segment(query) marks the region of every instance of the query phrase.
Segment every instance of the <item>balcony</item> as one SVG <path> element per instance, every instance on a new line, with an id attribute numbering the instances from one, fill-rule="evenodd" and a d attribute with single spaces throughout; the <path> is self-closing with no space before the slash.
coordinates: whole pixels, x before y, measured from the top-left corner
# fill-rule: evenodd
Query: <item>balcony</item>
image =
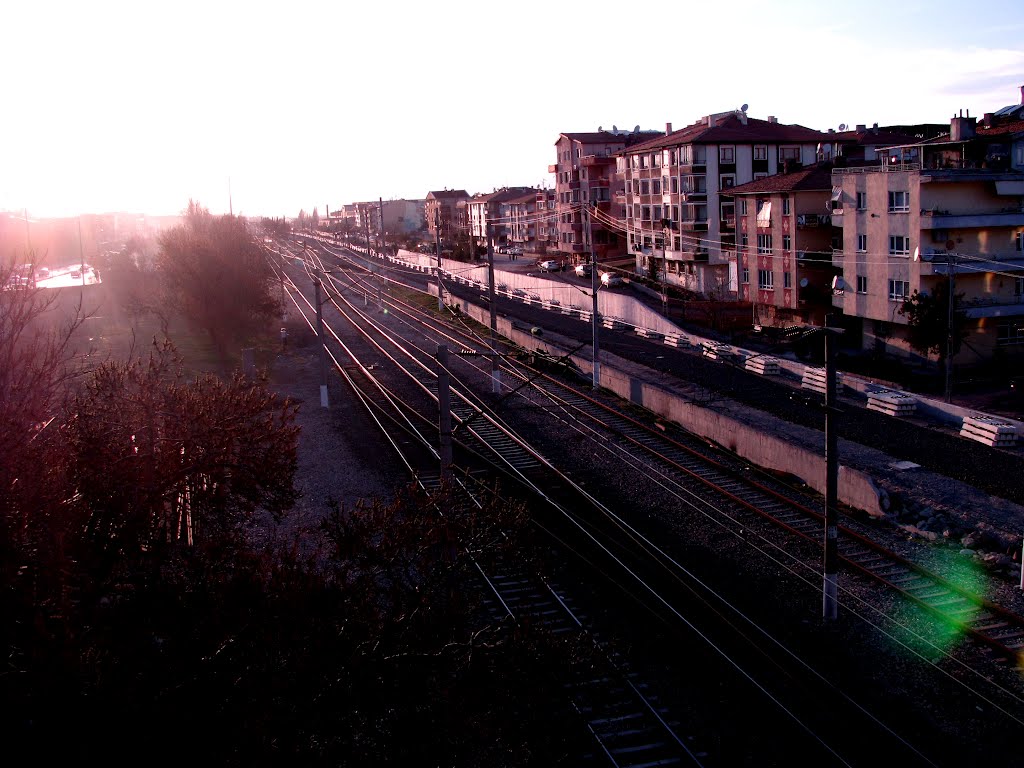
<path id="1" fill-rule="evenodd" d="M 985 212 L 955 213 L 945 210 L 934 209 L 921 211 L 920 226 L 922 230 L 965 228 L 1007 227 L 1017 227 L 1024 226 L 1024 211 L 1018 208 L 1000 210 L 999 212 Z"/>
<path id="2" fill-rule="evenodd" d="M 589 155 L 581 158 L 581 164 L 585 167 L 593 167 L 611 164 L 615 163 L 615 158 L 610 156 L 596 155 Z"/>
<path id="3" fill-rule="evenodd" d="M 832 225 L 832 216 L 828 214 L 798 214 L 796 218 L 797 220 L 797 228 L 800 229 L 814 228 Z"/>
<path id="4" fill-rule="evenodd" d="M 832 266 L 842 268 L 844 264 L 844 252 L 841 250 L 833 250 L 831 257 Z M 804 257 L 804 252 L 798 250 L 797 255 L 797 260 L 802 261 Z"/>
<path id="5" fill-rule="evenodd" d="M 1001 300 L 995 297 L 984 296 L 963 300 L 957 303 L 957 308 L 961 310 L 967 318 L 973 318 L 1018 317 L 1024 315 L 1024 296 L 1019 295 L 1009 300 Z"/>

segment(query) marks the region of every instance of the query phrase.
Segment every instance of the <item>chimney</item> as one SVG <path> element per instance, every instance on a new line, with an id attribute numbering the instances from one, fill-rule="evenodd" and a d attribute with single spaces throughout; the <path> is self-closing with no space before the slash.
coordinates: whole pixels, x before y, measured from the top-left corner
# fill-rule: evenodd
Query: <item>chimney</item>
<path id="1" fill-rule="evenodd" d="M 1024 105 L 1024 85 L 1022 85 L 1020 91 L 1021 89 L 1021 105 Z"/>
<path id="2" fill-rule="evenodd" d="M 878 123 L 876 122 L 875 122 L 872 127 L 872 132 L 877 135 L 879 131 Z"/>
<path id="3" fill-rule="evenodd" d="M 671 133 L 672 131 L 672 123 L 670 122 L 666 122 L 666 124 L 665 131 L 666 135 Z"/>
<path id="4" fill-rule="evenodd" d="M 777 123 L 777 119 L 776 116 L 771 116 L 770 114 L 767 118 L 767 122 L 773 124 Z"/>
<path id="5" fill-rule="evenodd" d="M 993 123 L 994 115 L 993 113 L 983 113 L 983 125 L 987 128 L 991 128 Z"/>
<path id="6" fill-rule="evenodd" d="M 950 141 L 964 141 L 973 138 L 976 134 L 976 118 L 964 117 L 963 116 L 957 117 L 954 116 L 951 121 L 950 136 Z"/>
<path id="7" fill-rule="evenodd" d="M 857 124 L 856 127 L 856 132 L 858 133 L 862 133 L 866 131 L 866 124 Z"/>

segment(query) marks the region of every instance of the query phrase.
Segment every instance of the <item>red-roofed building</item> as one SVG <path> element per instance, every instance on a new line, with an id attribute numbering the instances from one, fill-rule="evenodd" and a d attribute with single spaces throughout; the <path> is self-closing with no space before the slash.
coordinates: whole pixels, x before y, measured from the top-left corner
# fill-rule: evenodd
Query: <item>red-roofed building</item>
<path id="1" fill-rule="evenodd" d="M 424 204 L 424 217 L 431 237 L 435 239 L 440 229 L 441 239 L 446 242 L 453 240 L 453 235 L 456 230 L 458 202 L 470 199 L 469 194 L 464 190 L 445 190 L 428 192 Z"/>
<path id="2" fill-rule="evenodd" d="M 777 174 L 730 189 L 736 221 L 739 280 L 738 298 L 752 303 L 753 325 L 785 327 L 801 324 L 823 325 L 826 314 L 832 310 L 832 281 L 838 272 L 832 265 L 833 242 L 841 238 L 841 231 L 832 226 L 829 210 L 832 187 L 832 163 L 819 163 L 793 172 Z M 727 206 L 730 195 L 722 192 L 723 207 Z"/>
<path id="3" fill-rule="evenodd" d="M 621 131 L 613 126 L 613 130 L 582 133 L 561 133 L 556 143 L 557 162 L 547 169 L 557 177 L 555 186 L 557 241 L 554 250 L 576 262 L 588 261 L 591 243 L 583 225 L 582 205 L 594 206 L 591 225 L 593 250 L 599 262 L 626 253 L 625 241 L 622 236 L 621 205 L 614 202 L 620 198 L 622 181 L 615 172 L 616 153 L 631 146 L 663 134 L 655 131 Z"/>
<path id="4" fill-rule="evenodd" d="M 624 183 L 622 202 L 628 247 L 635 256 L 637 273 L 651 273 L 652 259 L 656 259 L 654 268 L 667 282 L 701 294 L 734 299 L 738 293 L 735 217 L 732 200 L 721 199 L 720 192 L 777 173 L 786 166 L 793 170 L 816 162 L 819 145 L 826 141 L 827 134 L 797 125 L 782 125 L 773 116 L 765 120 L 751 119 L 742 111 L 713 114 L 676 132 L 668 125 L 666 135 L 630 147 L 618 153 L 618 170 Z"/>

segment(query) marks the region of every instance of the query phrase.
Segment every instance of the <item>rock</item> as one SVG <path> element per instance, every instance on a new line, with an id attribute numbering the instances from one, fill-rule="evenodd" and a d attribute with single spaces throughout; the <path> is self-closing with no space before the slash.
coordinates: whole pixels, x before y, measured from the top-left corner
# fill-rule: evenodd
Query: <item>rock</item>
<path id="1" fill-rule="evenodd" d="M 968 548 L 964 548 L 959 551 L 959 553 L 961 556 L 973 558 L 975 553 L 972 549 Z"/>

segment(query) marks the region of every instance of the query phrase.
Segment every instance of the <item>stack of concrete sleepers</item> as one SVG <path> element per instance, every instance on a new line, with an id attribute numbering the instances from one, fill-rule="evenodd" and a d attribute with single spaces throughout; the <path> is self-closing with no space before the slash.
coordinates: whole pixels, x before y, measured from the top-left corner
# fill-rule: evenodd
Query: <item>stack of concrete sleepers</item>
<path id="1" fill-rule="evenodd" d="M 868 399 L 867 408 L 873 410 L 893 416 L 910 416 L 916 412 L 917 399 L 912 395 L 897 391 L 884 389 L 872 392 L 868 392 Z"/>
<path id="2" fill-rule="evenodd" d="M 757 373 L 763 375 L 779 375 L 780 368 L 778 359 L 773 357 L 760 355 L 748 357 L 745 362 L 745 370 Z"/>
<path id="3" fill-rule="evenodd" d="M 726 344 L 717 342 L 710 342 L 706 341 L 702 343 L 702 353 L 704 357 L 714 360 L 734 360 L 734 355 L 733 348 Z"/>
<path id="4" fill-rule="evenodd" d="M 963 437 L 992 446 L 1005 447 L 1011 447 L 1016 444 L 1017 436 L 1016 426 L 1012 423 L 995 417 L 978 415 L 964 417 L 960 433 Z"/>
<path id="5" fill-rule="evenodd" d="M 815 368 L 809 366 L 805 368 L 801 383 L 802 388 L 808 389 L 825 395 L 826 387 L 826 372 L 825 368 Z M 836 380 L 837 392 L 842 390 L 842 373 L 837 371 Z"/>

